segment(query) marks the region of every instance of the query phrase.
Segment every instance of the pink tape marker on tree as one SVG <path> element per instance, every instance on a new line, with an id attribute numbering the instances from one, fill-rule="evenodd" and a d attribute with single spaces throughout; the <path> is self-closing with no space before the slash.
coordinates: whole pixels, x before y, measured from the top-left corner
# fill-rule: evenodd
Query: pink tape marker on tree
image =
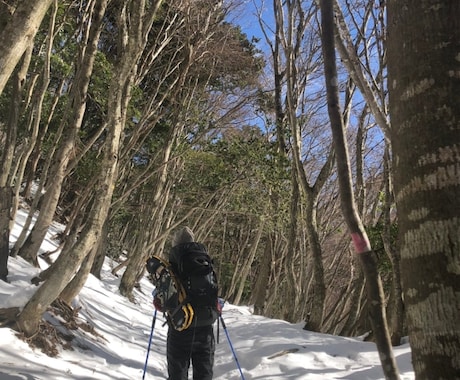
<path id="1" fill-rule="evenodd" d="M 369 241 L 366 235 L 357 232 L 355 233 L 351 233 L 352 240 L 356 251 L 358 254 L 366 252 L 369 252 L 371 249 Z"/>

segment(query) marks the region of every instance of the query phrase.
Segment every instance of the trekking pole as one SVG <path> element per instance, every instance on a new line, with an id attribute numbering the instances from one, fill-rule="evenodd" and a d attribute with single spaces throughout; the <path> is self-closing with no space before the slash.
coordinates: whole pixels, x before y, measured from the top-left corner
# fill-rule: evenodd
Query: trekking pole
<path id="1" fill-rule="evenodd" d="M 219 318 L 221 322 L 223 330 L 224 330 L 226 336 L 231 350 L 235 360 L 237 366 L 240 373 L 241 377 L 242 380 L 245 380 L 245 378 L 240 365 L 234 349 L 232 344 L 227 330 L 226 325 L 223 319 L 222 315 L 220 315 Z"/>
<path id="2" fill-rule="evenodd" d="M 147 368 L 148 361 L 151 345 L 152 340 L 153 336 L 156 319 L 157 313 L 157 309 L 154 310 L 154 311 L 151 329 L 148 346 L 147 351 L 146 358 L 143 371 L 142 380 L 144 380 Z"/>
<path id="3" fill-rule="evenodd" d="M 221 343 L 220 342 L 220 322 L 218 318 L 217 320 L 217 344 Z"/>

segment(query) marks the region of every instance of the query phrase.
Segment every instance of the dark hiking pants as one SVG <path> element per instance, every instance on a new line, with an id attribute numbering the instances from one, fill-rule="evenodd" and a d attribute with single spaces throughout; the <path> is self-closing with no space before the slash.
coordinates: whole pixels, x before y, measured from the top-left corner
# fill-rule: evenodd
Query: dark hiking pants
<path id="1" fill-rule="evenodd" d="M 170 327 L 168 333 L 167 344 L 168 380 L 188 380 L 188 370 L 191 362 L 193 369 L 193 380 L 212 380 L 213 372 L 215 343 L 213 329 L 213 325 L 192 328 L 193 327 L 181 332 L 177 331 Z"/>

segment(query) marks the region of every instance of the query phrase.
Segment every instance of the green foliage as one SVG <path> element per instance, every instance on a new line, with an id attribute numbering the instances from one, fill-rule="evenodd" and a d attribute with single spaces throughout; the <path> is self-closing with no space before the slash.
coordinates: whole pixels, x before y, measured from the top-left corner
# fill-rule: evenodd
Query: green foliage
<path id="1" fill-rule="evenodd" d="M 175 187 L 178 193 L 189 194 L 196 194 L 201 198 L 205 193 L 209 194 L 232 187 L 232 191 L 226 209 L 244 214 L 257 215 L 263 214 L 267 203 L 270 203 L 270 197 L 274 189 L 283 190 L 283 182 L 289 178 L 285 167 L 281 166 L 273 144 L 266 141 L 258 129 L 248 129 L 239 133 L 235 132 L 230 135 L 225 135 L 221 139 L 210 142 L 206 145 L 187 153 L 183 180 Z"/>
<path id="2" fill-rule="evenodd" d="M 85 188 L 96 175 L 98 175 L 100 162 L 97 158 L 97 151 L 89 151 L 79 162 L 72 174 L 72 179 L 74 184 L 74 188 Z"/>
<path id="3" fill-rule="evenodd" d="M 392 264 L 390 259 L 386 253 L 385 250 L 382 237 L 384 227 L 382 223 L 380 222 L 373 226 L 366 227 L 366 231 L 373 250 L 377 256 L 378 260 L 378 268 L 380 273 L 385 277 L 391 276 L 392 270 Z M 390 225 L 390 231 L 391 245 L 396 246 L 397 237 L 398 233 L 398 224 L 395 222 Z"/>
<path id="4" fill-rule="evenodd" d="M 97 52 L 93 70 L 90 83 L 88 90 L 92 101 L 98 104 L 100 108 L 105 109 L 107 104 L 107 90 L 109 86 L 112 76 L 113 67 L 104 54 L 100 52 Z"/>

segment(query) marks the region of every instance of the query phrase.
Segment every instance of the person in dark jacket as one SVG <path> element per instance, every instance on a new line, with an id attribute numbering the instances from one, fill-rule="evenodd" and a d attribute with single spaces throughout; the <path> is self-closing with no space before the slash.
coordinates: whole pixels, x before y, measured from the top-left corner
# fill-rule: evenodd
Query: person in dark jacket
<path id="1" fill-rule="evenodd" d="M 168 380 L 187 380 L 190 364 L 193 365 L 193 380 L 211 380 L 213 376 L 213 372 L 215 345 L 215 340 L 213 328 L 213 324 L 217 317 L 216 312 L 207 307 L 198 307 L 194 306 L 194 316 L 190 327 L 182 331 L 178 331 L 169 324 L 167 339 L 167 352 Z M 182 254 L 188 254 L 191 250 L 203 247 L 200 243 L 195 242 L 194 235 L 190 228 L 184 227 L 175 234 L 172 241 L 172 247 L 169 258 L 172 267 L 176 270 Z M 158 310 L 158 302 L 154 298 L 154 303 Z"/>

